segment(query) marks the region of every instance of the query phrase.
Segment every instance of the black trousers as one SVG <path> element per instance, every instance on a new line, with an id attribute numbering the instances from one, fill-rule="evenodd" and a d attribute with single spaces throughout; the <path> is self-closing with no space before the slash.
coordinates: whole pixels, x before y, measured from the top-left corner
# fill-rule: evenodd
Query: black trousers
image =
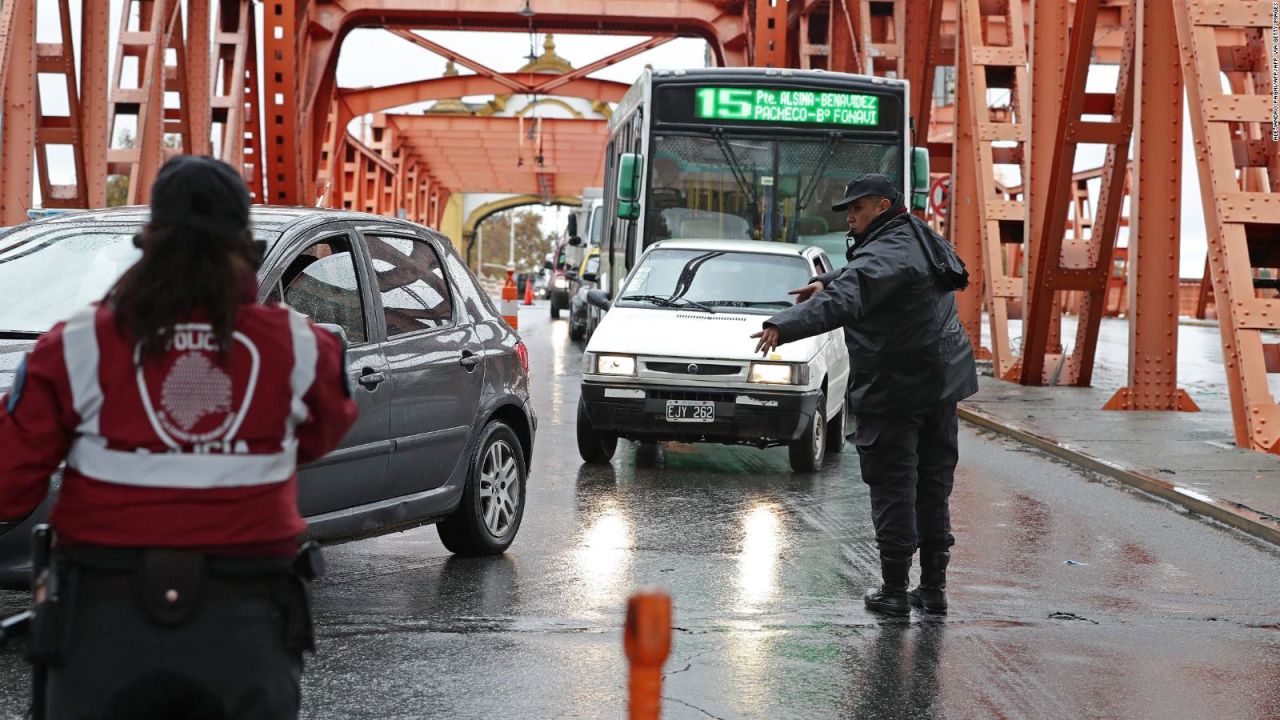
<path id="1" fill-rule="evenodd" d="M 210 720 L 217 718 L 296 719 L 299 711 L 302 653 L 286 648 L 285 610 L 273 595 L 259 586 L 208 577 L 202 582 L 200 603 L 188 619 L 177 625 L 158 624 L 142 606 L 133 573 L 81 571 L 72 579 L 71 618 L 64 660 L 47 668 L 46 717 L 52 720 L 171 718 Z"/>
<path id="2" fill-rule="evenodd" d="M 881 554 L 890 557 L 909 557 L 919 548 L 923 550 L 945 550 L 955 543 L 951 532 L 949 503 L 958 457 L 958 423 L 956 403 L 945 403 L 920 414 L 897 416 L 859 414 L 855 416 L 856 428 L 853 435 L 858 452 L 863 480 L 869 485 L 876 539 Z"/>

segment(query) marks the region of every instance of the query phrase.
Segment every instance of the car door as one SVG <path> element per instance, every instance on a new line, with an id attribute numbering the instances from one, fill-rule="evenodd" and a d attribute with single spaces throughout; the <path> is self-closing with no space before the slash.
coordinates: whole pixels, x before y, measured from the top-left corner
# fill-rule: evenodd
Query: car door
<path id="1" fill-rule="evenodd" d="M 367 263 L 347 223 L 323 225 L 290 243 L 262 279 L 266 301 L 283 301 L 318 322 L 342 327 L 348 339 L 347 369 L 359 411 L 359 418 L 336 450 L 299 471 L 299 509 L 307 517 L 362 505 L 386 497 L 387 467 L 392 446 L 389 435 L 390 388 L 388 371 L 372 309 L 374 305 Z"/>
<path id="2" fill-rule="evenodd" d="M 385 331 L 383 351 L 389 366 L 391 390 L 390 427 L 393 449 L 388 470 L 389 486 L 396 497 L 443 486 L 461 459 L 477 415 L 484 372 L 483 347 L 475 335 L 469 314 L 460 310 L 456 287 L 452 287 L 435 240 L 414 234 L 410 229 L 388 224 L 368 224 L 359 228 L 370 257 L 378 305 Z"/>

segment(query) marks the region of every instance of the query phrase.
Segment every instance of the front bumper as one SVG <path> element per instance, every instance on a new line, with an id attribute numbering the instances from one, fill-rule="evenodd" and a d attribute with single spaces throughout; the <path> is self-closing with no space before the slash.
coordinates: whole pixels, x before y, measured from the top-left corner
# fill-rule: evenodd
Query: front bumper
<path id="1" fill-rule="evenodd" d="M 759 390 L 693 388 L 671 385 L 583 382 L 582 397 L 586 413 L 595 430 L 615 433 L 621 437 L 634 440 L 739 443 L 763 446 L 794 441 L 800 438 L 816 410 L 821 391 L 797 392 L 782 392 Z M 668 422 L 666 418 L 667 400 L 692 400 L 715 402 L 715 418 L 713 422 L 698 423 Z"/>

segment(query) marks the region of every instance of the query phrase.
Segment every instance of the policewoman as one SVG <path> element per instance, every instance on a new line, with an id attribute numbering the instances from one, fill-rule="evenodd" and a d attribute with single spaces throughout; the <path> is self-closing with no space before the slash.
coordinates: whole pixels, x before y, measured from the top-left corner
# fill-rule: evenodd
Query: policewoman
<path id="1" fill-rule="evenodd" d="M 767 353 L 780 344 L 843 327 L 852 370 L 847 400 L 856 422 L 855 437 L 863 480 L 869 487 L 873 523 L 880 556 L 883 584 L 866 592 L 864 603 L 869 610 L 892 615 L 908 615 L 912 606 L 931 613 L 947 613 L 946 574 L 953 542 L 949 501 L 959 456 L 957 402 L 978 391 L 972 346 L 960 322 L 954 293 L 968 286 L 968 273 L 948 242 L 908 212 L 894 183 L 883 174 L 865 174 L 852 179 L 832 211 L 847 211 L 851 240 L 845 267 L 813 279 L 809 286 L 793 291 L 799 303 L 764 321 L 756 350 Z M 921 560 L 921 585 L 908 593 L 909 572 L 917 549 Z"/>
<path id="2" fill-rule="evenodd" d="M 54 327 L 37 342 L 0 413 L 0 518 L 22 518 L 39 504 L 59 463 L 67 463 L 51 520 L 56 539 L 52 562 L 38 582 L 30 642 L 47 718 L 296 718 L 303 652 L 313 648 L 307 582 L 319 563 L 314 553 L 298 553 L 304 524 L 296 505 L 296 465 L 318 459 L 336 446 L 355 420 L 356 408 L 346 384 L 342 341 L 286 306 L 257 304 L 256 270 L 262 258 L 249 230 L 249 193 L 232 167 L 208 158 L 181 155 L 163 165 L 153 186 L 150 221 L 134 241 L 143 254 L 101 301 Z"/>

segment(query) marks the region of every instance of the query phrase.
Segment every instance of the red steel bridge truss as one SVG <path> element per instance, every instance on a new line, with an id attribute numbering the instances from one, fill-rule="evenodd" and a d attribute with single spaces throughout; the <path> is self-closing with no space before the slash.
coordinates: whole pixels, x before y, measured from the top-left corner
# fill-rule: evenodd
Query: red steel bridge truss
<path id="1" fill-rule="evenodd" d="M 1280 406 L 1268 388 L 1268 374 L 1280 372 L 1280 346 L 1266 333 L 1280 329 L 1277 271 L 1280 261 L 1280 158 L 1274 133 L 1272 7 L 1266 0 L 534 0 L 134 0 L 0 0 L 0 79 L 3 83 L 0 173 L 0 224 L 21 223 L 38 187 L 44 207 L 103 207 L 108 176 L 127 178 L 126 202 L 142 203 L 166 153 L 215 153 L 241 169 L 259 203 L 351 207 L 436 225 L 452 192 L 492 192 L 566 198 L 601 182 L 604 130 L 601 121 L 543 119 L 537 129 L 537 159 L 514 168 L 510 158 L 535 152 L 516 144 L 524 118 L 393 115 L 385 111 L 408 103 L 486 94 L 558 95 L 616 103 L 626 86 L 590 77 L 598 69 L 678 37 L 701 37 L 718 65 L 814 68 L 906 78 L 911 82 L 916 127 L 951 190 L 942 224 L 973 272 L 974 289 L 962 295 L 962 318 L 973 341 L 1001 378 L 1026 384 L 1090 385 L 1101 317 L 1107 312 L 1119 227 L 1128 226 L 1126 302 L 1131 326 L 1129 379 L 1107 406 L 1117 409 L 1193 410 L 1196 406 L 1177 384 L 1178 276 L 1182 121 L 1185 91 L 1202 197 L 1209 251 L 1199 302 L 1201 313 L 1210 296 L 1219 316 L 1237 445 L 1280 454 Z M 565 75 L 501 73 L 439 45 L 413 30 L 532 30 L 637 36 L 633 46 Z M 346 34 L 363 27 L 382 28 L 472 70 L 385 88 L 338 88 L 334 69 Z M 1085 144 L 1106 148 L 1098 194 L 1090 199 L 1073 163 Z M 51 183 L 48 156 L 69 151 L 75 169 L 71 182 Z M 1106 93 L 1086 88 L 1090 66 L 1111 65 L 1119 81 Z M 36 12 L 57 13 L 58 41 L 36 39 Z M 371 142 L 346 132 L 352 118 L 372 116 Z M 1075 339 L 1062 338 L 1063 307 L 1078 313 Z M 109 58 L 111 4 L 124 15 Z M 1023 320 L 1021 343 L 1010 341 L 1010 312 Z M 66 115 L 47 114 L 44 106 L 69 107 Z"/>

